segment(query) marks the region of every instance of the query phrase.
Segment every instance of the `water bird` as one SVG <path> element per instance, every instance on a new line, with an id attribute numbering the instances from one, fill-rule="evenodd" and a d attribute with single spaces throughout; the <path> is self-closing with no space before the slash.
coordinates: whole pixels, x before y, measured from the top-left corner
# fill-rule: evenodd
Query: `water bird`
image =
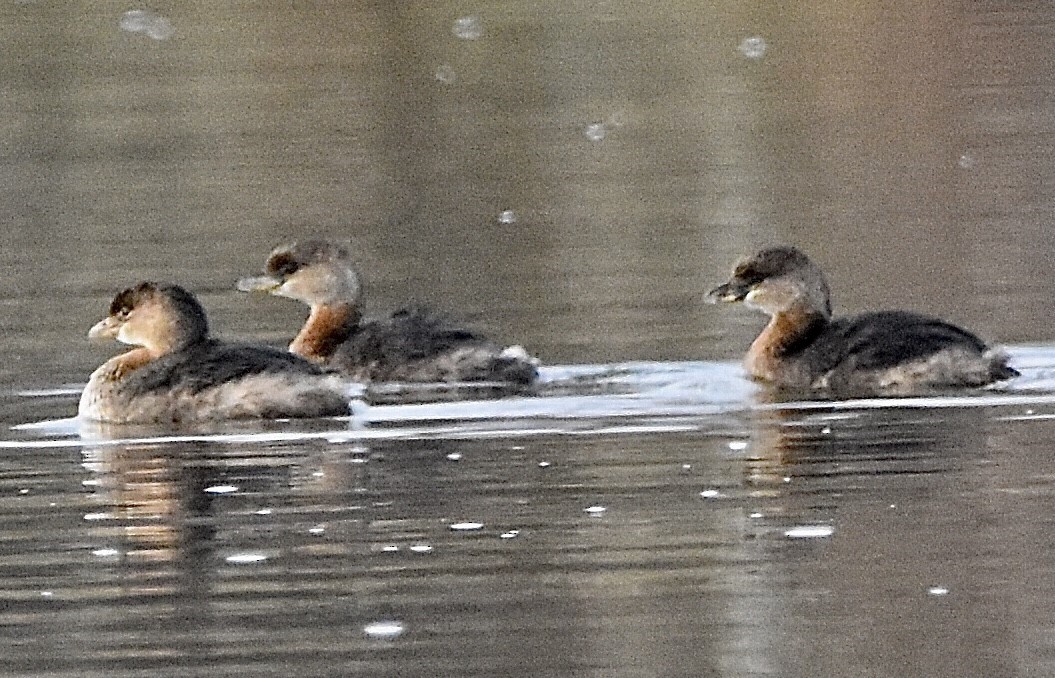
<path id="1" fill-rule="evenodd" d="M 79 401 L 78 415 L 84 419 L 115 423 L 171 423 L 223 419 L 317 417 L 347 414 L 349 406 L 342 379 L 299 357 L 275 348 L 228 343 L 210 337 L 205 312 L 193 294 L 178 285 L 143 281 L 118 293 L 110 304 L 109 315 L 91 328 L 88 335 L 91 340 L 112 339 L 136 347 L 108 360 L 92 373 Z"/>
<path id="2" fill-rule="evenodd" d="M 244 278 L 238 282 L 238 290 L 259 291 L 300 301 L 310 308 L 306 322 L 289 346 L 289 351 L 360 381 L 456 383 L 461 382 L 487 382 L 519 387 L 528 386 L 537 379 L 537 362 L 520 345 L 504 348 L 477 333 L 454 322 L 446 316 L 420 307 L 404 308 L 381 318 L 364 321 L 361 311 L 362 289 L 349 250 L 337 243 L 322 239 L 281 245 L 273 249 L 267 259 L 263 275 Z"/>
<path id="3" fill-rule="evenodd" d="M 750 346 L 743 364 L 752 378 L 784 388 L 822 390 L 845 394 L 904 394 L 954 387 L 977 387 L 1020 375 L 1007 364 L 1007 355 L 988 346 L 971 332 L 936 318 L 901 310 L 870 312 L 850 317 L 833 318 L 828 284 L 822 270 L 794 246 L 767 247 L 737 262 L 729 281 L 708 292 L 708 302 L 739 302 L 770 315 L 769 323 Z"/>

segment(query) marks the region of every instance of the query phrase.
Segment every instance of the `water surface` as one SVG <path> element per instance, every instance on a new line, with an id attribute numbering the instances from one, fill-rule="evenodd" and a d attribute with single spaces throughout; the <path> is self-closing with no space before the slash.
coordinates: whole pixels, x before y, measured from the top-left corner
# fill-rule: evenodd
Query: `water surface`
<path id="1" fill-rule="evenodd" d="M 1053 562 L 1055 339 L 1048 307 L 1053 296 L 1053 9 L 1042 3 L 756 6 L 739 3 L 368 3 L 127 5 L 28 1 L 0 7 L 0 219 L 0 312 L 5 330 L 0 365 L 0 672 L 10 675 L 888 676 L 1043 675 L 1055 672 Z M 200 295 L 217 335 L 282 345 L 304 317 L 294 303 L 238 295 L 233 281 L 258 270 L 275 242 L 312 234 L 348 239 L 361 265 L 369 313 L 414 300 L 455 311 L 500 339 L 525 345 L 547 365 L 539 395 L 495 400 L 367 393 L 349 419 L 229 424 L 179 431 L 142 427 L 105 431 L 70 421 L 87 374 L 117 348 L 90 346 L 84 336 L 118 289 L 141 279 L 176 280 Z M 737 257 L 772 241 L 798 244 L 828 271 L 838 312 L 897 306 L 941 315 L 1009 348 L 1024 377 L 993 389 L 916 399 L 835 401 L 777 397 L 745 380 L 736 362 L 762 323 L 751 312 L 701 303 Z"/>

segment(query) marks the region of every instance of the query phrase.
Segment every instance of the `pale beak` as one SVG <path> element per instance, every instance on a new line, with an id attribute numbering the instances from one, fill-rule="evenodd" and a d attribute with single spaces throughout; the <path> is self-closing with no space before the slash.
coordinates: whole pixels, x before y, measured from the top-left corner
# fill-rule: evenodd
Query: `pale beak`
<path id="1" fill-rule="evenodd" d="M 743 301 L 752 290 L 749 286 L 737 282 L 734 280 L 721 285 L 710 291 L 705 298 L 708 303 L 728 302 L 736 302 Z"/>
<path id="2" fill-rule="evenodd" d="M 263 275 L 241 278 L 237 283 L 237 290 L 244 292 L 259 292 L 272 293 L 282 285 L 282 281 L 274 277 Z"/>
<path id="3" fill-rule="evenodd" d="M 109 339 L 116 339 L 118 333 L 122 323 L 113 316 L 108 316 L 94 325 L 88 332 L 88 339 L 92 341 L 101 341 Z"/>

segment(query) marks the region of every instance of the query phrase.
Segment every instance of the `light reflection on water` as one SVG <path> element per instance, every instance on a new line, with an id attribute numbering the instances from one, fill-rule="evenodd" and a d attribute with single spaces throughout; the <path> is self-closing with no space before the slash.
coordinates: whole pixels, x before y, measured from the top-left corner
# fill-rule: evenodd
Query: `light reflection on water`
<path id="1" fill-rule="evenodd" d="M 0 474 L 0 622 L 21 630 L 5 642 L 5 665 L 16 670 L 39 666 L 37 637 L 54 619 L 76 614 L 80 642 L 49 650 L 56 671 L 223 666 L 269 667 L 298 661 L 323 673 L 354 663 L 370 673 L 423 662 L 439 672 L 500 676 L 508 662 L 532 661 L 541 675 L 661 667 L 666 675 L 712 665 L 679 647 L 721 658 L 723 671 L 786 673 L 798 633 L 859 624 L 858 606 L 870 607 L 874 624 L 908 618 L 981 630 L 983 621 L 964 621 L 960 608 L 981 595 L 997 610 L 1013 602 L 1013 588 L 997 594 L 979 573 L 1014 565 L 1016 556 L 997 551 L 966 555 L 989 539 L 982 530 L 1031 511 L 1031 493 L 1016 492 L 1014 476 L 990 471 L 1043 460 L 1013 441 L 1044 422 L 1007 422 L 1010 413 L 1051 411 L 1055 399 L 1030 388 L 1031 379 L 1055 363 L 1055 349 L 1035 348 L 1018 387 L 934 399 L 937 407 L 916 400 L 766 403 L 731 363 L 641 363 L 547 368 L 545 392 L 538 397 L 372 406 L 369 421 L 333 420 L 262 425 L 269 429 L 99 437 L 45 425 L 11 433 Z"/>
<path id="2" fill-rule="evenodd" d="M 1052 328 L 1052 100 L 1055 51 L 1042 49 L 1055 10 L 1041 3 L 902 3 L 899 7 L 722 3 L 482 3 L 470 8 L 440 3 L 171 4 L 157 10 L 19 1 L 0 6 L 2 143 L 0 413 L 0 452 L 0 673 L 20 675 L 823 676 L 1054 674 L 1055 550 L 1055 352 Z M 249 300 L 232 288 L 278 242 L 322 234 L 352 241 L 372 312 L 416 300 L 465 314 L 497 337 L 522 343 L 550 365 L 538 397 L 495 399 L 372 392 L 351 420 L 222 423 L 195 431 L 93 430 L 70 420 L 83 379 L 114 350 L 89 347 L 83 337 L 117 290 L 139 279 L 176 280 L 200 294 L 217 335 L 284 345 L 304 311 L 280 300 Z M 919 399 L 785 402 L 744 380 L 735 362 L 759 328 L 758 316 L 702 306 L 701 293 L 723 279 L 735 257 L 778 241 L 797 244 L 825 265 L 840 311 L 901 307 L 945 316 L 1012 350 L 1024 378 L 989 390 Z"/>

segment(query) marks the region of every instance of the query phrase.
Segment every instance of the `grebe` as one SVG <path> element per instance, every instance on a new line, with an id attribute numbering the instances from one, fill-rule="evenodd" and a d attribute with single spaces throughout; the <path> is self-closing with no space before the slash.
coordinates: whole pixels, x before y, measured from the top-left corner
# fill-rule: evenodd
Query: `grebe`
<path id="1" fill-rule="evenodd" d="M 307 241 L 276 247 L 268 256 L 264 275 L 240 280 L 237 287 L 243 291 L 260 291 L 301 301 L 309 306 L 310 312 L 305 324 L 289 346 L 290 351 L 312 361 L 338 370 L 348 377 L 362 381 L 425 382 L 493 382 L 515 386 L 529 386 L 537 377 L 536 362 L 519 345 L 504 349 L 474 332 L 451 322 L 446 317 L 418 308 L 402 309 L 384 318 L 363 322 L 360 307 L 362 294 L 359 279 L 347 249 L 330 241 Z"/>
<path id="2" fill-rule="evenodd" d="M 1019 372 L 1007 365 L 1007 355 L 992 349 L 972 333 L 936 318 L 904 311 L 871 312 L 852 317 L 833 319 L 828 285 L 822 271 L 803 253 L 792 246 L 766 248 L 736 263 L 731 280 L 708 293 L 708 301 L 740 302 L 769 314 L 770 322 L 750 347 L 743 364 L 753 378 L 786 388 L 826 390 L 842 393 L 900 394 L 952 387 L 976 387 L 1017 376 Z"/>
<path id="3" fill-rule="evenodd" d="M 107 361 L 92 373 L 79 401 L 78 416 L 92 420 L 117 423 L 168 422 L 245 418 L 321 417 L 348 413 L 348 403 L 340 378 L 297 356 L 276 349 L 226 343 L 210 338 L 205 313 L 193 295 L 178 285 L 143 282 L 119 293 L 111 302 L 109 316 L 90 328 L 89 339 L 113 339 L 137 347 Z"/>

